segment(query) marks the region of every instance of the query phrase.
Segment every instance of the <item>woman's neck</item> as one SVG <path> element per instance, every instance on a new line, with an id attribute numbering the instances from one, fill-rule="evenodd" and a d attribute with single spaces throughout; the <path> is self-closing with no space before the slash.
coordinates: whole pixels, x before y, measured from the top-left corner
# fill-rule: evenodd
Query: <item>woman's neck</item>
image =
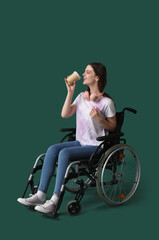
<path id="1" fill-rule="evenodd" d="M 90 89 L 90 94 L 95 93 L 96 94 L 100 94 L 101 93 L 98 88 L 99 87 L 89 87 Z"/>

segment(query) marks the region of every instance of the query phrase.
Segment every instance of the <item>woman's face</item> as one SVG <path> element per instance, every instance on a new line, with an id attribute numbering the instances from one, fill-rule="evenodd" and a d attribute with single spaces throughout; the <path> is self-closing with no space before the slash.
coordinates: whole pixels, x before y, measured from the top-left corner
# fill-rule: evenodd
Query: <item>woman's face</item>
<path id="1" fill-rule="evenodd" d="M 97 82 L 99 79 L 97 75 L 95 74 L 94 70 L 91 65 L 88 65 L 86 68 L 84 73 L 83 74 L 83 81 L 84 79 L 83 83 L 84 85 L 88 85 L 89 86 L 94 84 L 97 83 Z"/>

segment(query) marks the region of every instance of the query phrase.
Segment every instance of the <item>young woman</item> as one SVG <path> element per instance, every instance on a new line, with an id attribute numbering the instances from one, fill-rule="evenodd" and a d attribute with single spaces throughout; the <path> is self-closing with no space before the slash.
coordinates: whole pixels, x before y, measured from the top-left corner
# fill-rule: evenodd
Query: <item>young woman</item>
<path id="1" fill-rule="evenodd" d="M 83 84 L 88 86 L 87 91 L 78 95 L 72 104 L 71 104 L 76 84 L 69 86 L 66 79 L 65 79 L 67 90 L 67 94 L 65 102 L 63 106 L 61 116 L 64 118 L 72 117 L 71 116 L 76 113 L 76 141 L 66 142 L 53 145 L 49 147 L 46 153 L 42 170 L 40 182 L 38 190 L 36 194 L 29 198 L 19 198 L 17 201 L 26 206 L 35 206 L 35 210 L 47 214 L 53 213 L 59 198 L 60 191 L 66 170 L 68 165 L 70 161 L 75 161 L 79 159 L 89 158 L 99 144 L 96 139 L 98 136 L 102 136 L 106 134 L 110 131 L 114 131 L 116 127 L 116 114 L 114 104 L 112 100 L 109 95 L 103 92 L 107 82 L 107 76 L 106 69 L 104 65 L 100 63 L 91 63 L 87 65 L 87 66 L 83 75 Z M 57 159 L 58 161 L 58 167 L 57 171 L 55 187 L 52 198 L 48 201 L 46 201 L 46 195 L 49 183 L 54 173 L 55 168 Z"/>

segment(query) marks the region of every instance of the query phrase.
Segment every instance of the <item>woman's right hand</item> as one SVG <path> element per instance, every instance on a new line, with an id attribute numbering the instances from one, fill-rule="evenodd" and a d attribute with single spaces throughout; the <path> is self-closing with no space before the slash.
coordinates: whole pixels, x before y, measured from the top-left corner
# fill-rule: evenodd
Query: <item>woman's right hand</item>
<path id="1" fill-rule="evenodd" d="M 71 85 L 69 85 L 66 78 L 65 77 L 65 81 L 68 93 L 72 93 L 73 94 L 75 90 L 76 83 L 75 82 Z"/>

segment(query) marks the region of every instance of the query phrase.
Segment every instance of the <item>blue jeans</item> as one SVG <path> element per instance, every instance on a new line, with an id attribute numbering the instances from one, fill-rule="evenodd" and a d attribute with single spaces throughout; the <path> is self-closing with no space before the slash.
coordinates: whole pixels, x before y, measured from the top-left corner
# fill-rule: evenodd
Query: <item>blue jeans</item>
<path id="1" fill-rule="evenodd" d="M 82 159 L 89 158 L 95 150 L 97 146 L 92 146 L 88 145 L 82 146 L 79 141 L 71 141 L 69 142 L 65 142 L 57 144 L 54 145 L 49 147 L 46 153 L 42 170 L 40 182 L 38 190 L 42 190 L 41 191 L 46 193 L 51 179 L 54 173 L 55 168 L 56 164 L 56 161 L 58 161 L 58 166 L 57 170 L 55 187 L 54 192 L 55 194 L 59 195 L 60 191 L 63 181 L 65 173 L 70 161 L 74 161 Z"/>

